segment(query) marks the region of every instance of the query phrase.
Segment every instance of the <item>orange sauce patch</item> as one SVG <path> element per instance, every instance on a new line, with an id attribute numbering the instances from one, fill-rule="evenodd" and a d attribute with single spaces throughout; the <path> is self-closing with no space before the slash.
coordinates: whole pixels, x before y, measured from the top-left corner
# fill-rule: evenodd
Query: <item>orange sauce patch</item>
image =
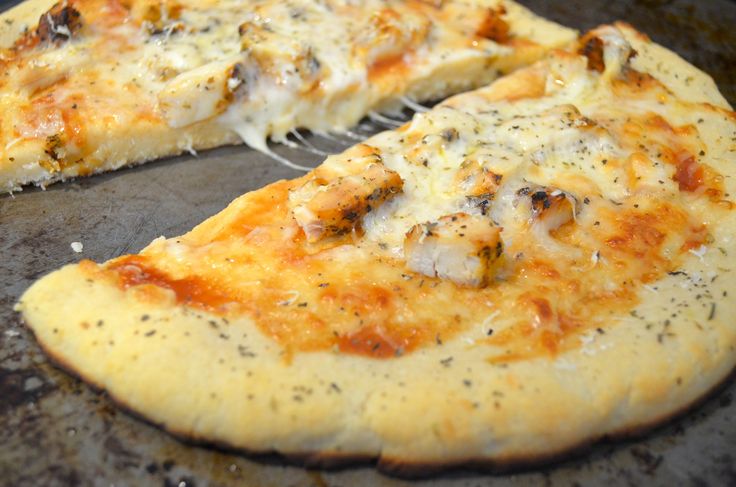
<path id="1" fill-rule="evenodd" d="M 170 290 L 178 303 L 226 316 L 248 315 L 262 331 L 283 346 L 287 353 L 330 349 L 378 358 L 401 355 L 426 344 L 449 338 L 481 311 L 489 312 L 469 290 L 420 276 L 411 276 L 405 273 L 402 263 L 390 257 L 373 258 L 370 249 L 359 249 L 352 245 L 350 236 L 315 245 L 307 244 L 290 219 L 284 199 L 289 188 L 299 183 L 282 181 L 248 195 L 247 210 L 236 213 L 225 222 L 206 222 L 181 239 L 181 245 L 211 246 L 212 252 L 200 261 L 187 261 L 192 265 L 183 270 L 150 254 L 125 256 L 110 262 L 107 266 L 123 289 L 134 288 L 153 300 L 160 296 L 160 289 Z M 453 302 L 466 302 L 469 309 L 437 316 L 434 303 L 450 309 Z"/>
<path id="2" fill-rule="evenodd" d="M 571 224 L 555 235 L 561 243 L 584 250 L 585 260 L 535 258 L 519 264 L 514 277 L 498 285 L 497 290 L 502 297 L 499 301 L 503 316 L 518 317 L 515 323 L 486 338 L 483 342 L 500 347 L 503 351 L 490 357 L 490 363 L 502 363 L 553 355 L 580 346 L 579 336 L 587 331 L 610 326 L 608 317 L 627 312 L 638 303 L 638 292 L 642 284 L 653 282 L 677 267 L 681 256 L 691 248 L 699 247 L 708 239 L 705 225 L 694 223 L 684 211 L 667 202 L 659 201 L 646 206 L 638 200 L 632 200 L 625 206 L 612 208 L 602 207 L 597 210 L 597 220 L 600 224 L 592 228 L 577 228 Z M 586 235 L 595 235 L 595 240 L 603 244 L 598 248 L 586 247 Z M 587 258 L 595 251 L 602 263 L 592 264 Z M 614 287 L 605 283 L 615 281 Z"/>
<path id="3" fill-rule="evenodd" d="M 191 304 L 211 312 L 218 313 L 226 309 L 226 305 L 237 301 L 236 296 L 231 296 L 224 290 L 217 287 L 214 282 L 197 276 L 189 276 L 182 278 L 172 278 L 164 272 L 151 265 L 145 257 L 136 255 L 130 255 L 117 260 L 109 268 L 115 270 L 119 276 L 120 282 L 125 288 L 144 285 L 152 285 L 172 291 L 176 297 L 177 303 L 184 304 Z"/>
<path id="4" fill-rule="evenodd" d="M 558 255 L 553 259 L 530 247 L 525 258 L 511 264 L 511 275 L 484 289 L 469 289 L 406 271 L 403 262 L 370 243 L 353 242 L 349 235 L 315 245 L 308 244 L 290 216 L 287 201 L 288 189 L 301 184 L 301 180 L 278 182 L 242 197 L 226 210 L 169 245 L 177 245 L 176 258 L 165 247 L 153 246 L 140 255 L 123 257 L 107 263 L 107 269 L 123 289 L 135 288 L 138 294 L 150 289 L 151 299 L 159 299 L 162 289 L 169 290 L 180 304 L 229 317 L 249 316 L 260 330 L 282 346 L 287 358 L 295 353 L 326 350 L 387 360 L 424 347 L 438 346 L 473 326 L 486 336 L 470 346 L 488 347 L 492 364 L 551 356 L 580 345 L 579 335 L 600 326 L 610 326 L 610 316 L 628 311 L 637 303 L 640 286 L 677 267 L 679 256 L 706 239 L 706 229 L 673 204 L 663 201 L 644 204 L 634 199 L 619 207 L 601 206 L 595 210 L 602 224 L 593 228 L 572 224 L 554 236 L 562 244 L 576 248 L 585 259 Z M 607 264 L 590 265 L 589 256 L 596 249 Z M 601 247 L 589 247 L 591 234 Z M 491 331 L 498 319 L 504 324 Z M 497 319 L 484 321 L 497 311 Z"/>
<path id="5" fill-rule="evenodd" d="M 477 36 L 489 39 L 502 45 L 510 40 L 510 28 L 507 22 L 502 18 L 506 12 L 503 6 L 496 9 L 489 8 L 486 12 L 476 32 Z"/>
<path id="6" fill-rule="evenodd" d="M 624 135 L 619 139 L 623 141 L 636 141 L 629 148 L 634 150 L 637 157 L 646 159 L 646 155 L 635 151 L 641 150 L 641 141 L 646 141 L 649 150 L 656 150 L 659 158 L 674 167 L 672 178 L 678 185 L 680 191 L 698 195 L 705 194 L 711 202 L 717 203 L 725 209 L 730 209 L 734 206 L 732 202 L 724 199 L 725 193 L 723 183 L 723 177 L 706 164 L 700 163 L 696 155 L 706 156 L 705 148 L 697 136 L 698 132 L 697 128 L 690 124 L 675 127 L 658 114 L 651 113 L 637 119 L 632 117 L 618 129 Z"/>

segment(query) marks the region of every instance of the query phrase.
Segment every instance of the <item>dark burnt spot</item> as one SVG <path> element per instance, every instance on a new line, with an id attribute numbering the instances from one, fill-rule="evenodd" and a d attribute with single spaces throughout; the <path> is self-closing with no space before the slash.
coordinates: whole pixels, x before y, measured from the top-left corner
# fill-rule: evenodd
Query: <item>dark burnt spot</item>
<path id="1" fill-rule="evenodd" d="M 250 349 L 246 346 L 241 344 L 237 346 L 237 348 L 238 352 L 241 357 L 246 357 L 250 358 L 256 356 L 256 354 L 249 350 Z"/>
<path id="2" fill-rule="evenodd" d="M 480 209 L 482 215 L 487 215 L 493 198 L 496 194 L 485 194 L 477 197 L 473 196 L 467 198 L 468 203 Z"/>
<path id="3" fill-rule="evenodd" d="M 228 77 L 229 81 L 227 87 L 228 95 L 232 96 L 236 92 L 242 90 L 245 86 L 245 66 L 241 63 L 235 63 L 230 69 Z"/>
<path id="4" fill-rule="evenodd" d="M 0 414 L 4 413 L 30 402 L 37 401 L 57 388 L 43 380 L 41 373 L 34 370 L 11 370 L 0 367 Z"/>
<path id="5" fill-rule="evenodd" d="M 61 2 L 56 4 L 48 11 L 40 17 L 38 26 L 36 32 L 39 42 L 44 43 L 49 43 L 60 44 L 67 41 L 81 29 L 82 25 L 82 18 L 80 12 L 72 7 Z"/>
<path id="6" fill-rule="evenodd" d="M 382 195 L 386 194 L 382 188 L 376 188 L 369 196 L 368 194 L 367 200 L 370 201 L 374 201 L 379 200 L 384 196 Z"/>
<path id="7" fill-rule="evenodd" d="M 587 58 L 587 65 L 588 69 L 602 73 L 605 69 L 603 54 L 604 43 L 600 38 L 593 36 L 585 36 L 581 41 L 581 46 L 577 52 Z"/>
<path id="8" fill-rule="evenodd" d="M 449 128 L 442 131 L 441 135 L 442 139 L 449 143 L 454 141 L 458 139 L 459 135 L 458 131 L 454 128 Z"/>
<path id="9" fill-rule="evenodd" d="M 485 247 L 482 247 L 479 253 L 479 257 L 480 256 L 482 260 L 486 261 L 490 259 L 491 253 L 491 248 L 487 246 L 483 246 Z"/>
<path id="10" fill-rule="evenodd" d="M 148 32 L 152 37 L 156 37 L 165 36 L 170 37 L 176 34 L 180 33 L 184 31 L 184 25 L 179 22 L 165 26 L 161 25 L 150 24 Z"/>
<path id="11" fill-rule="evenodd" d="M 355 222 L 360 216 L 359 212 L 354 208 L 347 208 L 343 213 L 343 219 L 344 219 L 349 222 Z"/>
<path id="12" fill-rule="evenodd" d="M 540 211 L 540 210 L 549 208 L 551 205 L 551 201 L 548 193 L 543 190 L 539 190 L 532 193 L 531 198 L 532 202 L 532 206 L 535 211 Z"/>
<path id="13" fill-rule="evenodd" d="M 47 136 L 45 145 L 44 152 L 55 161 L 59 161 L 61 159 L 60 150 L 62 149 L 63 145 L 60 134 L 56 134 Z"/>
<path id="14" fill-rule="evenodd" d="M 638 51 L 637 51 L 634 49 L 632 47 L 627 57 L 627 63 L 629 62 L 638 55 Z"/>
<path id="15" fill-rule="evenodd" d="M 321 67 L 321 63 L 314 53 L 310 47 L 307 51 L 306 59 L 309 72 L 312 74 L 316 74 L 320 71 Z"/>

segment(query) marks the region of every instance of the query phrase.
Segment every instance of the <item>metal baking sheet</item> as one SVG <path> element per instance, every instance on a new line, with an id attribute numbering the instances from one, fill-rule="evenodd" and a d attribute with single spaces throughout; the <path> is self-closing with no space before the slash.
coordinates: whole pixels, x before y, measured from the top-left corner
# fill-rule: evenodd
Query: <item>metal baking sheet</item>
<path id="1" fill-rule="evenodd" d="M 118 410 L 104 394 L 97 393 L 50 365 L 11 308 L 19 296 L 36 278 L 64 264 L 86 258 L 101 261 L 140 249 L 155 237 L 178 235 L 221 209 L 236 196 L 273 181 L 300 175 L 241 145 L 149 163 L 144 166 L 48 187 L 46 191 L 30 189 L 12 196 L 0 195 L 0 424 L 0 486 L 61 485 L 135 486 L 139 485 L 212 486 L 247 485 L 301 486 L 408 485 L 406 481 L 384 476 L 367 466 L 336 471 L 310 471 L 270 458 L 252 458 L 184 444 L 157 429 Z M 595 446 L 566 461 L 510 475 L 482 475 L 476 472 L 454 472 L 424 481 L 428 485 L 458 486 L 485 485 L 736 485 L 736 382 L 732 380 L 693 411 L 638 439 Z M 726 1 L 664 0 L 615 1 L 607 0 L 571 0 L 560 2 L 521 0 L 539 14 L 582 30 L 613 20 L 625 20 L 711 74 L 730 103 L 736 103 L 736 3 Z M 306 151 L 282 151 L 303 164 L 317 164 L 321 158 Z M 83 242 L 83 253 L 73 253 L 70 242 Z M 3 10 L 15 2 L 0 2 Z"/>

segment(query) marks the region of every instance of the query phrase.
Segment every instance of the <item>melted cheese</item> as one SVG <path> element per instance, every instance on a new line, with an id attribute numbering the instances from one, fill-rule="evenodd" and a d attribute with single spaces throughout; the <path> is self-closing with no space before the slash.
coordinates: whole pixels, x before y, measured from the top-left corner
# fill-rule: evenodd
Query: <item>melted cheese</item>
<path id="1" fill-rule="evenodd" d="M 678 193 L 678 166 L 670 149 L 676 143 L 695 153 L 697 134 L 672 140 L 675 130 L 660 117 L 662 110 L 681 118 L 688 110 L 688 104 L 673 101 L 664 108 L 655 91 L 642 93 L 632 86 L 623 98 L 619 88 L 625 67 L 621 65 L 619 53 L 626 41 L 619 31 L 612 50 L 605 51 L 610 63 L 603 74 L 586 69 L 585 57 L 569 59 L 569 55 L 561 53 L 546 62 L 545 92 L 543 97 L 495 99 L 496 85 L 449 100 L 430 112 L 416 116 L 408 126 L 399 131 L 381 134 L 367 143 L 382 147 L 384 163 L 405 179 L 404 195 L 367 217 L 363 226 L 369 239 L 389 244 L 399 256 L 405 233 L 416 224 L 460 210 L 481 211 L 469 206 L 468 195 L 451 182 L 463 161 L 479 161 L 484 168 L 503 176 L 503 185 L 492 206 L 492 215 L 498 224 L 508 229 L 505 237 L 514 241 L 516 233 L 524 233 L 526 218 L 518 213 L 518 190 L 530 184 L 550 185 L 588 202 L 583 209 L 587 212 L 598 206 L 616 205 L 638 194 L 648 194 L 653 198 L 670 198 Z M 431 143 L 448 130 L 454 130 L 459 136 L 451 142 Z M 418 161 L 412 156 L 420 151 L 427 153 Z M 616 29 L 611 26 L 604 34 L 611 37 Z M 650 132 L 656 120 L 664 123 Z M 523 72 L 513 76 L 521 80 Z"/>
<path id="2" fill-rule="evenodd" d="M 116 0 L 69 1 L 67 8 L 79 9 L 82 28 L 46 23 L 57 38 L 51 41 L 32 30 L 3 53 L 0 107 L 5 115 L 0 127 L 1 186 L 6 191 L 37 177 L 20 166 L 38 166 L 44 169 L 42 180 L 72 176 L 158 157 L 191 147 L 207 147 L 233 141 L 236 136 L 258 150 L 267 151 L 267 137 L 282 141 L 296 127 L 322 131 L 343 131 L 373 110 L 394 109 L 402 96 L 423 100 L 482 85 L 496 77 L 499 70 L 525 64 L 550 47 L 572 41 L 573 32 L 537 18 L 520 7 L 514 8 L 510 39 L 521 41 L 521 47 L 506 46 L 482 36 L 478 30 L 483 18 L 499 4 L 499 0 L 476 0 L 472 2 L 367 1 L 358 3 L 342 0 L 316 1 L 231 0 L 199 2 L 127 2 L 131 10 Z M 58 135 L 58 145 L 75 144 L 77 151 L 49 152 L 45 138 Z M 53 120 L 68 118 L 74 109 L 86 125 L 71 137 L 75 127 Z M 132 140 L 133 144 L 106 144 L 103 138 Z M 174 139 L 163 144 L 161 134 Z"/>
<path id="3" fill-rule="evenodd" d="M 621 49 L 624 37 L 612 40 L 610 28 L 601 55 L 608 67 L 590 70 L 584 56 L 564 52 L 492 86 L 450 99 L 398 130 L 382 133 L 342 154 L 330 157 L 312 173 L 295 181 L 283 181 L 239 198 L 227 209 L 180 238 L 155 241 L 138 256 L 124 256 L 100 268 L 88 263 L 90 274 L 103 276 L 142 299 L 188 306 L 227 316 L 247 315 L 289 354 L 325 349 L 383 359 L 437 345 L 461 332 L 473 347 L 483 347 L 491 364 L 548 357 L 585 344 L 598 327 L 611 327 L 638 304 L 642 293 L 656 291 L 656 282 L 708 248 L 713 237 L 709 222 L 716 213 L 733 211 L 722 187 L 723 177 L 698 159 L 709 136 L 700 126 L 734 131 L 733 113 L 671 97 L 662 105 L 663 86 L 653 79 L 642 85 L 644 75 L 604 49 Z M 365 195 L 341 189 L 366 167 L 392 177 L 392 198 L 377 198 L 374 205 L 360 204 Z M 480 189 L 466 180 L 473 172 L 488 177 Z M 312 232 L 309 225 L 330 224 L 331 232 Z M 307 207 L 319 191 L 325 193 L 314 211 Z M 350 205 L 343 222 L 333 222 Z M 714 157 L 732 157 L 718 151 Z"/>

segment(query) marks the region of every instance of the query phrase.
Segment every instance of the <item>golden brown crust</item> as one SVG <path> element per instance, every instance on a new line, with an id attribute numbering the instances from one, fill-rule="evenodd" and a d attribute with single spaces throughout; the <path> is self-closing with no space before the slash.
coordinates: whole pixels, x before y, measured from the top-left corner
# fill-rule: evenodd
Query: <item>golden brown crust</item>
<path id="1" fill-rule="evenodd" d="M 507 81 L 448 100 L 397 131 L 379 134 L 357 149 L 327 159 L 313 176 L 329 180 L 355 173 L 357 156 L 368 150 L 403 180 L 403 192 L 361 217 L 360 231 L 310 242 L 292 216 L 288 193 L 309 178 L 279 182 L 236 199 L 228 208 L 181 237 L 156 240 L 139 255 L 121 257 L 100 266 L 88 261 L 51 273 L 26 292 L 18 308 L 44 347 L 60 360 L 172 433 L 248 451 L 273 451 L 315 462 L 361 457 L 377 459 L 378 468 L 405 474 L 433 466 L 499 469 L 522 462 L 540 462 L 590 442 L 654 424 L 698 400 L 731 372 L 736 364 L 735 283 L 731 258 L 736 249 L 736 215 L 727 195 L 736 193 L 730 177 L 734 157 L 721 135 L 734 131 L 733 113 L 677 95 L 647 70 L 647 83 L 639 83 L 625 31 L 606 26 L 595 33 L 604 43 L 604 72 L 587 69 L 587 58 L 571 53 L 556 53 L 521 80 L 550 79 L 537 99 L 515 98 Z M 505 264 L 483 290 L 458 286 L 433 263 L 431 273 L 413 271 L 402 248 L 406 233 L 415 225 L 462 213 L 469 216 L 452 229 L 443 256 L 463 257 L 462 238 L 486 226 L 501 240 Z M 488 172 L 501 176 L 485 209 L 455 179 L 470 155 Z M 429 261 L 439 256 L 427 245 Z"/>
<path id="2" fill-rule="evenodd" d="M 516 473 L 583 455 L 594 445 L 609 442 L 620 442 L 634 440 L 644 436 L 672 421 L 689 414 L 714 397 L 736 377 L 736 367 L 726 376 L 700 397 L 674 411 L 669 412 L 645 424 L 632 425 L 622 430 L 606 434 L 596 438 L 589 438 L 574 446 L 540 455 L 512 457 L 501 459 L 469 458 L 457 460 L 451 464 L 436 462 L 407 462 L 399 458 L 388 458 L 380 456 L 328 453 L 316 451 L 281 453 L 275 450 L 261 450 L 247 449 L 219 441 L 194 437 L 188 434 L 153 421 L 143 413 L 129 406 L 126 401 L 111 394 L 98 384 L 85 377 L 83 373 L 38 340 L 40 347 L 55 366 L 67 373 L 78 378 L 97 391 L 106 394 L 113 403 L 128 414 L 140 420 L 165 431 L 186 444 L 213 448 L 232 453 L 244 454 L 257 461 L 266 463 L 283 462 L 307 468 L 335 470 L 365 465 L 374 465 L 382 473 L 400 478 L 413 480 L 424 479 L 457 470 L 498 474 L 504 473 Z M 33 334 L 33 327 L 29 327 Z"/>

